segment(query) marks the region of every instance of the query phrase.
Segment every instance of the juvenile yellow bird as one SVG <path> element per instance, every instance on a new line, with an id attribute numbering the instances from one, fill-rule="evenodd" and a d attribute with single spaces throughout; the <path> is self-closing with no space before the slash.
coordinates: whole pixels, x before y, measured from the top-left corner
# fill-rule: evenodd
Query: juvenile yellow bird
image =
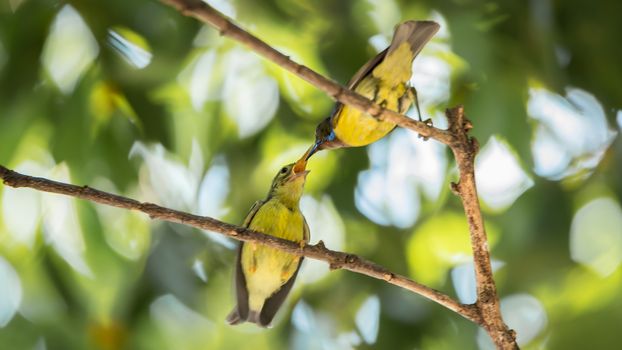
<path id="1" fill-rule="evenodd" d="M 412 74 L 412 62 L 426 44 L 434 35 L 440 27 L 435 21 L 406 21 L 397 26 L 390 46 L 366 63 L 353 77 L 348 84 L 349 88 L 386 108 L 403 114 L 408 111 L 414 101 L 419 112 L 416 91 L 408 83 Z M 363 146 L 373 143 L 386 135 L 395 128 L 395 124 L 377 119 L 352 107 L 337 103 L 334 110 L 329 117 L 319 124 L 316 130 L 316 140 L 301 159 L 305 161 L 316 152 L 323 149 Z"/>
<path id="2" fill-rule="evenodd" d="M 235 279 L 237 300 L 237 304 L 227 318 L 228 323 L 233 325 L 248 321 L 263 327 L 269 326 L 273 318 L 286 298 L 293 285 L 303 258 L 269 247 L 253 243 L 242 243 L 239 248 L 236 265 Z M 256 202 L 252 207 L 244 222 L 244 227 L 263 233 L 292 241 L 306 243 L 309 239 L 309 228 L 299 208 L 299 201 L 302 195 L 306 176 L 309 172 L 304 169 L 304 163 L 298 165 L 290 164 L 280 169 L 273 181 L 268 195 L 265 200 Z"/>

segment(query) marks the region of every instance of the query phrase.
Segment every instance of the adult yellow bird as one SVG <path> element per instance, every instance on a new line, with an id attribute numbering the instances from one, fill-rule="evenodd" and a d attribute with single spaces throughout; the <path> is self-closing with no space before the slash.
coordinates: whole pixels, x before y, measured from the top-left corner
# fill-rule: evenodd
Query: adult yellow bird
<path id="1" fill-rule="evenodd" d="M 233 325 L 248 321 L 267 328 L 275 315 L 286 298 L 294 283 L 303 258 L 269 247 L 254 243 L 242 243 L 238 251 L 236 266 L 235 279 L 237 299 L 237 305 L 229 315 L 226 320 Z M 302 195 L 307 172 L 302 165 L 294 168 L 294 164 L 290 164 L 280 169 L 273 181 L 271 188 L 266 199 L 262 201 L 257 201 L 252 207 L 244 222 L 244 227 L 273 236 L 305 244 L 309 239 L 309 228 L 299 208 L 299 201 Z"/>
<path id="2" fill-rule="evenodd" d="M 426 44 L 434 35 L 440 27 L 438 23 L 431 21 L 406 21 L 397 26 L 390 46 L 366 63 L 353 77 L 348 84 L 349 88 L 386 108 L 404 114 L 415 102 L 419 113 L 416 90 L 408 85 L 412 72 L 412 62 Z M 395 124 L 385 121 L 381 121 L 352 107 L 338 103 L 329 117 L 319 124 L 316 130 L 316 141 L 303 156 L 301 161 L 305 161 L 316 152 L 323 149 L 363 146 L 373 143 L 386 135 L 395 128 Z"/>

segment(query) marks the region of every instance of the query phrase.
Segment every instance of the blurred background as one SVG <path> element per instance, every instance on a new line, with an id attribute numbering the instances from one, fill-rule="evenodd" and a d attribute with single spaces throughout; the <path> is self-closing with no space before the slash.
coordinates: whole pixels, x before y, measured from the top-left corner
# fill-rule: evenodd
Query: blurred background
<path id="1" fill-rule="evenodd" d="M 554 349 L 615 348 L 622 322 L 622 180 L 622 140 L 622 48 L 620 44 L 622 1 L 499 1 L 313 0 L 208 0 L 211 5 L 292 58 L 344 84 L 370 58 L 389 44 L 394 24 L 407 19 L 434 19 L 443 27 L 415 61 L 413 78 L 425 115 L 444 127 L 443 108 L 463 103 L 482 147 L 477 159 L 477 177 L 504 316 L 524 349 Z M 84 185 L 239 224 L 254 201 L 264 198 L 276 171 L 302 154 L 312 141 L 316 124 L 329 114 L 334 103 L 320 91 L 213 30 L 153 0 L 117 1 L 1 0 L 0 5 L 0 164 L 24 173 Z M 223 320 L 234 304 L 231 279 L 236 243 L 213 233 L 150 220 L 144 215 L 25 189 L 14 189 L 0 185 L 0 349 L 491 349 L 487 336 L 470 322 L 436 304 L 386 283 L 348 272 L 330 272 L 324 263 L 306 260 L 293 292 L 269 331 L 250 325 L 228 327 Z M 367 148 L 321 152 L 312 159 L 302 208 L 311 227 L 312 243 L 322 239 L 329 248 L 356 253 L 468 303 L 475 301 L 474 280 L 466 222 L 458 199 L 448 189 L 458 174 L 448 148 L 398 129 L 388 137 Z"/>

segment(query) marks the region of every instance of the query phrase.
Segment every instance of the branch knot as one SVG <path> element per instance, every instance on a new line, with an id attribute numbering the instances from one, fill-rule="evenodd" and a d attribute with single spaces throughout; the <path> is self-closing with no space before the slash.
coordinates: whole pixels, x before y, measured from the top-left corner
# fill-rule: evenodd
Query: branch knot
<path id="1" fill-rule="evenodd" d="M 359 258 L 355 255 L 351 254 L 347 254 L 345 258 L 345 263 L 347 264 L 351 264 L 355 263 L 358 259 Z"/>
<path id="2" fill-rule="evenodd" d="M 326 251 L 327 249 L 323 241 L 324 240 L 319 240 L 317 244 L 315 245 L 319 250 Z"/>
<path id="3" fill-rule="evenodd" d="M 453 194 L 457 196 L 460 196 L 460 183 L 452 182 L 450 184 L 450 188 Z"/>

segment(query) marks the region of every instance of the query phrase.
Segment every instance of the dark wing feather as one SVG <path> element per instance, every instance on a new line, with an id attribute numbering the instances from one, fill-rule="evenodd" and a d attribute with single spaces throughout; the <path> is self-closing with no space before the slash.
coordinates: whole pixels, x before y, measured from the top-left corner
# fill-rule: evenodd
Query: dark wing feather
<path id="1" fill-rule="evenodd" d="M 359 82 L 373 70 L 384 58 L 388 51 L 389 47 L 381 52 L 371 59 L 360 68 L 350 80 L 347 85 L 349 89 L 355 89 Z"/>
<path id="2" fill-rule="evenodd" d="M 227 322 L 232 325 L 235 325 L 244 322 L 248 319 L 249 310 L 248 301 L 248 290 L 247 290 L 245 277 L 241 265 L 241 257 L 243 244 L 240 244 L 238 250 L 236 261 L 235 278 L 235 286 L 236 290 L 237 304 L 227 318 Z"/>
<path id="3" fill-rule="evenodd" d="M 246 284 L 246 280 L 241 265 L 242 251 L 244 244 L 240 242 L 236 260 L 235 283 L 237 300 L 237 304 L 227 318 L 227 322 L 232 325 L 238 324 L 244 322 L 248 319 L 249 310 L 248 301 L 248 292 Z M 243 227 L 248 228 L 259 209 L 264 203 L 263 201 L 257 201 L 252 206 L 243 224 Z"/>
<path id="4" fill-rule="evenodd" d="M 387 48 L 378 54 L 363 65 L 355 74 L 350 80 L 347 85 L 350 90 L 354 90 L 363 78 L 365 78 L 385 57 L 389 48 Z M 343 103 L 337 102 L 329 118 L 333 118 L 338 115 L 343 107 Z M 332 125 L 334 126 L 337 120 L 333 120 Z"/>
<path id="5" fill-rule="evenodd" d="M 265 201 L 259 200 L 254 203 L 246 217 L 243 223 L 243 227 L 248 228 L 250 225 L 255 216 L 262 205 L 265 204 Z"/>

